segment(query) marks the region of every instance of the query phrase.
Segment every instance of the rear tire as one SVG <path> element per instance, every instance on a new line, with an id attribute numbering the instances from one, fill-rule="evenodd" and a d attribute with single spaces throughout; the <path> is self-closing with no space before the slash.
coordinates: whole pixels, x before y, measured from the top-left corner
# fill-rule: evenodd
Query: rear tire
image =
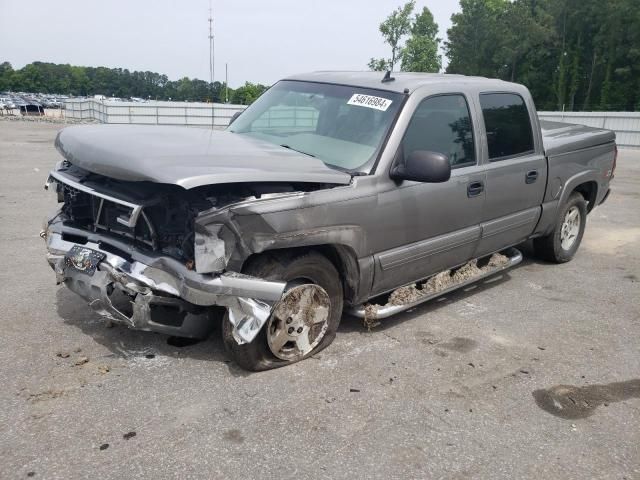
<path id="1" fill-rule="evenodd" d="M 341 319 L 343 307 L 343 291 L 339 274 L 335 267 L 327 258 L 316 252 L 308 251 L 303 253 L 293 252 L 284 252 L 276 254 L 264 254 L 257 257 L 243 269 L 243 273 L 260 278 L 287 282 L 287 285 L 314 284 L 324 289 L 327 295 L 322 294 L 329 304 L 326 325 L 322 330 L 322 337 L 318 339 L 318 344 L 309 352 L 297 358 L 286 360 L 276 357 L 272 351 L 267 337 L 272 318 L 270 318 L 252 342 L 240 345 L 233 337 L 233 327 L 226 314 L 222 324 L 222 335 L 226 350 L 235 362 L 244 369 L 252 371 L 261 371 L 285 366 L 309 357 L 328 346 L 334 339 Z"/>
<path id="2" fill-rule="evenodd" d="M 583 196 L 577 192 L 573 192 L 569 197 L 568 201 L 562 206 L 559 212 L 554 229 L 549 235 L 534 239 L 534 246 L 536 255 L 545 260 L 556 263 L 564 263 L 570 261 L 575 255 L 580 245 L 585 230 L 587 214 L 587 204 Z"/>

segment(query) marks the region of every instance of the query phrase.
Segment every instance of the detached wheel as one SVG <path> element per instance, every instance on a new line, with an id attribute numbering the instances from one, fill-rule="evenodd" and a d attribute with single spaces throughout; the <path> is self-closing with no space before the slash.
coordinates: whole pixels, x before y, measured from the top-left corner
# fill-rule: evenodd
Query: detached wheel
<path id="1" fill-rule="evenodd" d="M 564 263 L 570 261 L 576 253 L 580 245 L 585 230 L 587 214 L 587 205 L 585 200 L 580 193 L 574 192 L 570 196 L 565 205 L 561 207 L 554 229 L 549 235 L 534 240 L 534 247 L 537 255 L 546 260 L 556 263 Z"/>
<path id="2" fill-rule="evenodd" d="M 232 332 L 233 327 L 226 314 L 222 324 L 223 340 L 227 351 L 235 362 L 243 368 L 252 371 L 261 371 L 284 366 L 306 358 L 325 348 L 333 341 L 342 315 L 343 305 L 343 292 L 339 274 L 334 266 L 327 258 L 316 252 L 299 253 L 284 253 L 260 255 L 244 269 L 243 273 L 265 279 L 283 281 L 288 284 L 282 299 L 274 308 L 272 314 L 256 337 L 251 343 L 240 345 L 235 341 Z"/>

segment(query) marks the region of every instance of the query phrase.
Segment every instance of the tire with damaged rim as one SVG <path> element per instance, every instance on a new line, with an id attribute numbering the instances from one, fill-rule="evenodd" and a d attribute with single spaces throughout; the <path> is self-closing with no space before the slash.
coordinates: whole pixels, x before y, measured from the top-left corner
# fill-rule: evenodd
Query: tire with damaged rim
<path id="1" fill-rule="evenodd" d="M 259 371 L 282 367 L 306 358 L 322 350 L 333 341 L 342 315 L 343 305 L 343 290 L 339 274 L 334 265 L 325 257 L 318 252 L 308 251 L 302 253 L 298 252 L 283 252 L 262 254 L 250 260 L 242 273 L 270 280 L 283 281 L 288 284 L 282 300 L 274 307 L 272 314 L 254 340 L 250 343 L 239 345 L 233 337 L 233 327 L 226 315 L 223 321 L 222 332 L 225 348 L 235 362 L 246 370 Z"/>

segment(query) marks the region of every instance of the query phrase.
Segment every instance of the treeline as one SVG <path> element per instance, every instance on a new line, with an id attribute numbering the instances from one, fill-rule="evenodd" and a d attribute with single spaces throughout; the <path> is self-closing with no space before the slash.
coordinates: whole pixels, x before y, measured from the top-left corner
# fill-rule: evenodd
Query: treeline
<path id="1" fill-rule="evenodd" d="M 461 11 L 453 15 L 444 49 L 449 61 L 445 72 L 491 77 L 522 83 L 530 89 L 540 110 L 614 110 L 629 111 L 640 110 L 640 1 L 634 0 L 460 0 Z M 433 72 L 439 70 L 437 27 L 427 7 L 413 16 L 414 2 L 410 1 L 393 12 L 379 26 L 381 34 L 391 48 L 390 59 L 371 59 L 369 66 L 373 70 L 389 68 L 400 58 L 402 70 Z"/>
<path id="2" fill-rule="evenodd" d="M 17 91 L 64 94 L 76 96 L 90 96 L 96 94 L 124 98 L 137 97 L 147 99 L 186 101 L 204 101 L 225 102 L 227 94 L 230 103 L 243 104 L 250 104 L 269 87 L 248 82 L 236 89 L 225 89 L 225 84 L 217 81 L 213 83 L 185 77 L 176 81 L 170 81 L 166 75 L 148 71 L 144 72 L 118 68 L 72 66 L 67 64 L 58 64 L 39 62 L 34 62 L 14 71 L 9 62 L 0 63 L 0 91 Z"/>
<path id="3" fill-rule="evenodd" d="M 531 91 L 539 109 L 550 110 L 640 110 L 640 3 L 636 0 L 461 0 L 461 12 L 453 15 L 445 48 L 449 61 L 447 72 L 489 76 L 525 84 Z"/>

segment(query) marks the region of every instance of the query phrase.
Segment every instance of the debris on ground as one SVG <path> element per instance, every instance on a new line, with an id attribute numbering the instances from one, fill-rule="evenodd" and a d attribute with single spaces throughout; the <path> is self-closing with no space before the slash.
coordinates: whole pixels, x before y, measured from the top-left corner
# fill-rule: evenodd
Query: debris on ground
<path id="1" fill-rule="evenodd" d="M 62 358 L 68 358 L 70 355 L 70 353 L 65 351 L 61 351 L 56 353 L 56 356 Z"/>
<path id="2" fill-rule="evenodd" d="M 124 434 L 123 435 L 123 439 L 128 440 L 136 436 L 136 432 L 135 431 L 131 431 Z"/>
<path id="3" fill-rule="evenodd" d="M 82 356 L 75 360 L 74 365 L 76 366 L 80 366 L 85 364 L 89 362 L 89 358 L 85 356 Z"/>
<path id="4" fill-rule="evenodd" d="M 54 399 L 59 397 L 63 395 L 64 391 L 60 390 L 48 389 L 48 390 L 41 392 L 33 394 L 29 394 L 28 401 L 34 403 L 46 400 Z"/>
<path id="5" fill-rule="evenodd" d="M 99 449 L 102 450 L 107 450 L 105 449 L 109 448 L 109 444 L 107 443 L 103 443 L 105 444 L 100 445 Z"/>
<path id="6" fill-rule="evenodd" d="M 107 365 L 101 365 L 97 367 L 99 368 L 98 369 L 99 373 L 104 374 L 108 373 L 110 371 L 110 367 Z"/>

